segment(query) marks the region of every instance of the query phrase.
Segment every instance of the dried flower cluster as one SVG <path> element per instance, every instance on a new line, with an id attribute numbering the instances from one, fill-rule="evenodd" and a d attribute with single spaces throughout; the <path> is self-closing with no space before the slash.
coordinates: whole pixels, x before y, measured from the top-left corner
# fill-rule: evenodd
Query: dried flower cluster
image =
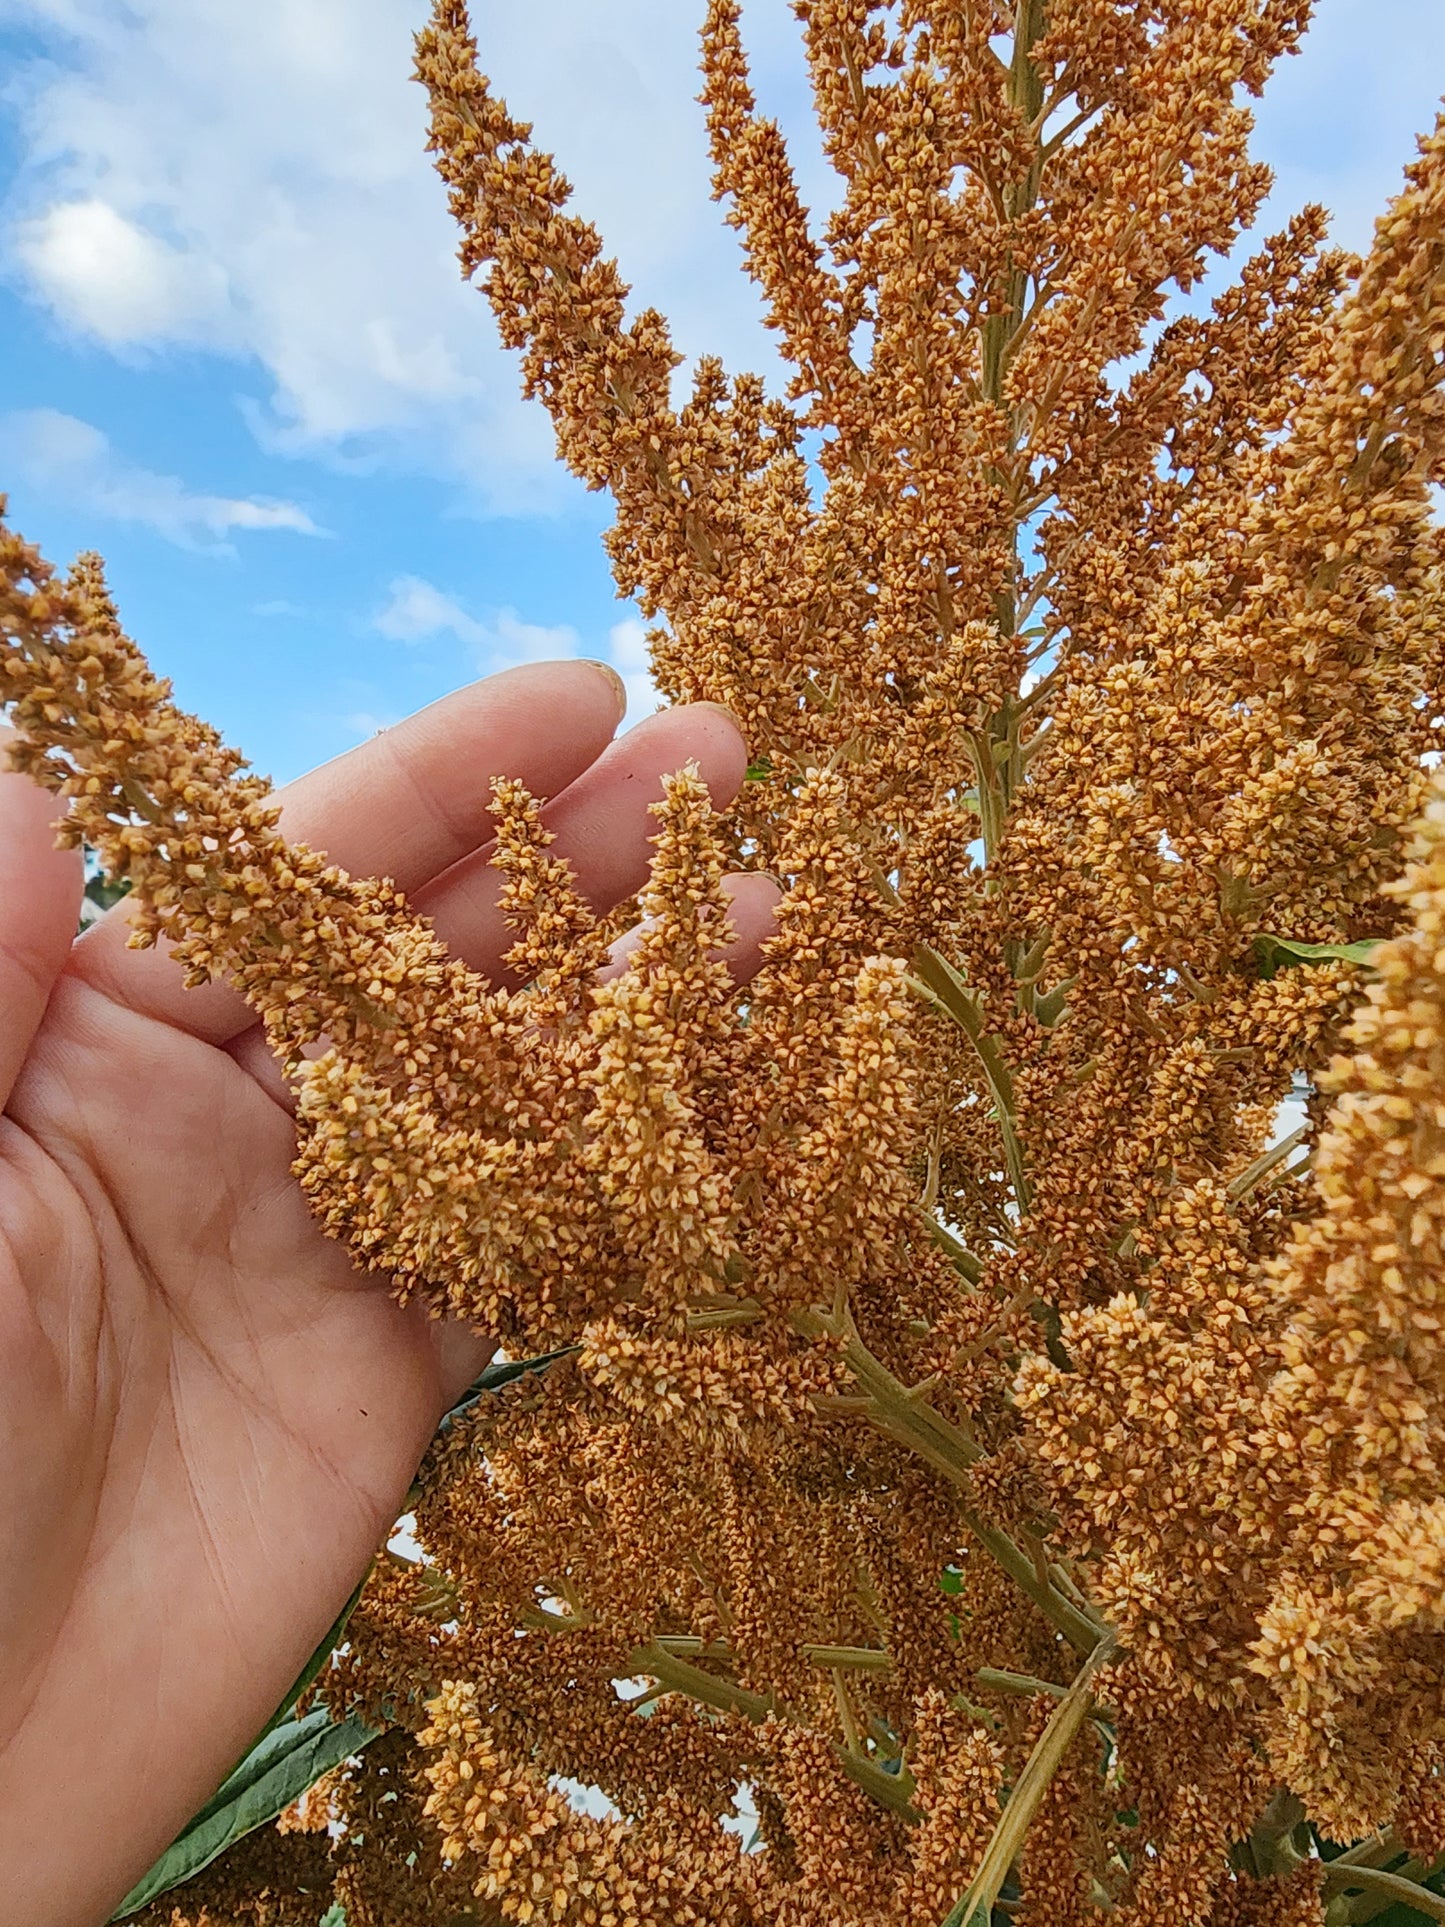
<path id="1" fill-rule="evenodd" d="M 839 206 L 813 231 L 776 126 L 756 112 L 734 0 L 709 0 L 702 66 L 717 185 L 795 377 L 783 400 L 704 359 L 680 403 L 663 319 L 639 313 L 560 174 L 480 76 L 461 0 L 440 0 L 418 58 L 463 248 L 574 472 L 618 505 L 608 545 L 620 590 L 642 603 L 664 688 L 728 704 L 749 729 L 754 780 L 722 821 L 686 771 L 666 789 L 640 941 L 623 975 L 594 984 L 605 942 L 521 787 L 498 786 L 497 818 L 520 994 L 480 982 L 384 884 L 353 881 L 283 842 L 262 787 L 148 675 L 86 559 L 63 581 L 9 533 L 0 538 L 0 661 L 23 755 L 192 971 L 244 989 L 300 1094 L 298 1174 L 323 1222 L 366 1266 L 551 1364 L 472 1406 L 431 1454 L 415 1514 L 421 1561 L 383 1560 L 322 1691 L 391 1730 L 293 1815 L 151 1910 L 155 1922 L 314 1922 L 320 1868 L 352 1927 L 497 1921 L 728 1927 L 1075 1927 L 1292 1927 L 1373 1918 L 1445 1851 L 1445 793 L 1429 774 L 1440 735 L 1445 550 L 1430 491 L 1445 481 L 1445 128 L 1427 138 L 1364 263 L 1327 250 L 1319 208 L 1267 241 L 1211 306 L 1165 311 L 1248 226 L 1267 192 L 1243 102 L 1305 30 L 1309 0 L 795 0 Z M 786 888 L 763 974 L 741 995 L 716 957 L 736 867 L 773 872 Z M 610 1812 L 581 1811 L 567 1783 L 601 1789 Z M 1304 1122 L 1277 1141 L 1292 1089 Z M 1380 938 L 1368 972 L 1345 950 Z"/>

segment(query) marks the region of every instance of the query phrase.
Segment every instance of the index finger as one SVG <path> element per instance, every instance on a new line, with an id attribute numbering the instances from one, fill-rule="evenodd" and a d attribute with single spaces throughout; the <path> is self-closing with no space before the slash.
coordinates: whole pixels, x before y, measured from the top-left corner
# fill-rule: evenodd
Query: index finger
<path id="1" fill-rule="evenodd" d="M 10 766 L 6 746 L 14 741 L 14 731 L 0 722 L 0 1107 L 6 1102 L 46 1008 L 53 983 L 66 962 L 81 905 L 82 865 L 79 851 L 57 848 L 55 834 L 56 798 Z"/>
<path id="2" fill-rule="evenodd" d="M 555 795 L 589 767 L 611 741 L 626 704 L 620 678 L 604 663 L 568 661 L 524 665 L 463 688 L 278 791 L 282 829 L 288 838 L 316 849 L 355 875 L 388 875 L 403 891 L 414 893 L 491 837 L 491 782 L 496 774 L 514 775 L 539 797 Z M 219 982 L 188 990 L 165 949 L 129 950 L 129 907 L 123 902 L 98 921 L 74 947 L 71 967 L 94 987 L 130 1009 L 217 1045 L 228 1041 L 254 1021 L 243 999 Z"/>

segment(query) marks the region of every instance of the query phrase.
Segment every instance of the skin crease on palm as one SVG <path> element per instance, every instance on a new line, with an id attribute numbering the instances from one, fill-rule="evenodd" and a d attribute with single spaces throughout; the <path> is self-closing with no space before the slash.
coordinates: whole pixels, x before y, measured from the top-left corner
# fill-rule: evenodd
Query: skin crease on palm
<path id="1" fill-rule="evenodd" d="M 2 1927 L 96 1927 L 175 1834 L 262 1728 L 389 1528 L 438 1419 L 492 1352 L 486 1337 L 402 1308 L 317 1230 L 289 1173 L 295 1135 L 284 1087 L 242 1004 L 220 985 L 188 991 L 164 954 L 126 949 L 124 904 L 73 944 L 82 881 L 78 856 L 54 849 L 55 799 L 8 772 L 0 782 L 0 1322 L 0 1850 Z M 733 719 L 708 704 L 662 712 L 615 741 L 621 686 L 600 664 L 558 663 L 522 667 L 461 691 L 283 791 L 283 828 L 357 873 L 392 875 L 470 964 L 495 976 L 508 942 L 487 857 L 491 777 L 513 774 L 553 801 L 546 816 L 593 905 L 610 909 L 643 882 L 661 777 L 692 759 L 721 807 L 738 791 L 747 757 Z M 756 876 L 734 880 L 734 973 L 746 979 L 771 922 L 776 886 Z"/>

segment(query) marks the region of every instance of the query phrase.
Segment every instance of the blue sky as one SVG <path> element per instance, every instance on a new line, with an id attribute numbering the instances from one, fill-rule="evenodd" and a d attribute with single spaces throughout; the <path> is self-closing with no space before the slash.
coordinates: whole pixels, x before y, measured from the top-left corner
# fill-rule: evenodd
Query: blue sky
<path id="1" fill-rule="evenodd" d="M 636 613 L 616 601 L 598 540 L 608 512 L 553 464 L 547 423 L 516 397 L 516 363 L 496 346 L 485 300 L 459 284 L 443 194 L 424 153 L 424 100 L 407 75 L 424 0 L 0 0 L 0 480 L 17 526 L 59 562 L 85 546 L 103 551 L 128 626 L 184 700 L 283 780 L 475 675 L 529 656 L 582 652 L 616 660 L 641 711 L 650 706 Z M 517 113 L 535 120 L 643 301 L 669 314 L 682 352 L 721 351 L 732 367 L 777 368 L 732 236 L 711 201 L 694 63 L 698 5 L 689 0 L 479 0 L 472 9 L 485 64 Z M 1260 111 L 1256 150 L 1277 169 L 1273 222 L 1306 199 L 1324 200 L 1345 243 L 1360 247 L 1445 88 L 1445 9 L 1440 0 L 1321 0 L 1305 52 L 1282 66 Z M 800 175 L 815 207 L 827 201 L 827 179 L 809 130 L 795 26 L 787 0 L 748 0 L 744 18 L 764 102 L 794 134 Z"/>

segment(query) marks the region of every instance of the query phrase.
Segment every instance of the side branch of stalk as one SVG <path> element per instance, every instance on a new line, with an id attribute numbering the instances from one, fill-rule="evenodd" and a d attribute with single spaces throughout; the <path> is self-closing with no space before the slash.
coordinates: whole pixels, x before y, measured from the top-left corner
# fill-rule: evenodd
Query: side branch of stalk
<path id="1" fill-rule="evenodd" d="M 1304 1807 L 1290 1788 L 1279 1787 L 1251 1828 L 1248 1837 L 1231 1850 L 1231 1863 L 1237 1861 L 1256 1878 L 1287 1874 L 1303 1862 L 1304 1855 L 1298 1846 L 1298 1835 L 1306 1816 Z"/>
<path id="2" fill-rule="evenodd" d="M 841 1322 L 817 1310 L 794 1313 L 793 1326 L 805 1337 L 841 1339 L 841 1357 L 868 1402 L 857 1414 L 878 1431 L 928 1463 L 962 1493 L 969 1491 L 968 1469 L 986 1455 L 976 1441 L 940 1413 L 916 1390 L 904 1386 L 867 1348 L 848 1319 Z M 1107 1629 L 1071 1599 L 1006 1533 L 987 1523 L 965 1499 L 959 1513 L 972 1535 L 1044 1615 L 1082 1655 L 1092 1654 Z"/>
<path id="3" fill-rule="evenodd" d="M 1325 1920 L 1333 1927 L 1366 1922 L 1398 1904 L 1436 1920 L 1445 1921 L 1445 1900 L 1402 1873 L 1392 1873 L 1356 1865 L 1341 1870 L 1342 1876 L 1332 1880 L 1337 1864 L 1332 1862 L 1325 1867 L 1323 1886 L 1326 1895 L 1336 1890 L 1326 1909 Z M 1361 1894 L 1349 1896 L 1337 1890 L 1342 1887 L 1360 1888 Z"/>
<path id="4" fill-rule="evenodd" d="M 667 1650 L 655 1640 L 633 1650 L 626 1664 L 636 1675 L 649 1676 L 663 1686 L 723 1712 L 738 1712 L 757 1725 L 781 1712 L 774 1701 L 709 1673 Z M 898 1773 L 890 1773 L 878 1762 L 842 1746 L 835 1751 L 840 1764 L 857 1786 L 878 1804 L 913 1822 L 920 1817 L 911 1802 L 914 1781 L 902 1762 Z"/>
<path id="5" fill-rule="evenodd" d="M 1041 1678 L 988 1667 L 976 1669 L 975 1676 L 981 1686 L 991 1690 L 1022 1697 L 1047 1696 L 1062 1700 L 1070 1688 Z M 1108 1705 L 1096 1704 L 1093 1716 L 1107 1723 L 1113 1723 L 1115 1716 L 1114 1708 Z"/>
<path id="6" fill-rule="evenodd" d="M 826 1644 L 804 1644 L 800 1650 L 806 1659 L 822 1668 L 882 1672 L 892 1670 L 893 1656 L 886 1649 Z M 705 1640 L 695 1635 L 656 1634 L 650 1643 L 669 1655 L 684 1659 L 706 1659 L 730 1663 L 734 1656 L 732 1648 L 726 1640 Z"/>
<path id="7" fill-rule="evenodd" d="M 962 1507 L 960 1515 L 972 1534 L 1046 1618 L 1081 1653 L 1090 1653 L 1100 1640 L 1101 1624 L 1062 1595 L 1055 1586 L 1040 1579 L 1033 1563 L 1007 1535 L 983 1521 L 971 1508 Z"/>
<path id="8" fill-rule="evenodd" d="M 1107 1634 L 1097 1642 L 1054 1711 L 1015 1784 L 972 1882 L 946 1919 L 942 1927 L 988 1927 L 994 1905 L 1048 1787 L 1078 1731 L 1092 1710 L 1092 1682 L 1098 1671 L 1114 1657 L 1116 1649 L 1113 1634 Z"/>
<path id="9" fill-rule="evenodd" d="M 912 985 L 918 995 L 955 1021 L 968 1037 L 977 1056 L 993 1101 L 1008 1174 L 1020 1216 L 1027 1216 L 1031 1203 L 1031 1191 L 1017 1129 L 1012 1080 L 996 1038 L 985 1028 L 983 1000 L 942 955 L 928 945 L 920 945 L 914 955 Z"/>
<path id="10" fill-rule="evenodd" d="M 1226 1194 L 1231 1201 L 1238 1202 L 1248 1195 L 1282 1163 L 1286 1161 L 1297 1147 L 1309 1139 L 1311 1127 L 1306 1123 L 1269 1148 L 1234 1178 L 1226 1187 Z"/>
<path id="11" fill-rule="evenodd" d="M 972 1285 L 980 1284 L 985 1270 L 984 1261 L 971 1251 L 927 1210 L 920 1206 L 920 1217 L 927 1233 L 952 1261 L 962 1276 Z"/>
<path id="12" fill-rule="evenodd" d="M 1331 1859 L 1327 1864 L 1331 1871 L 1336 1874 L 1349 1866 L 1383 1867 L 1392 1859 L 1398 1859 L 1406 1850 L 1404 1844 L 1394 1827 L 1385 1827 Z"/>

